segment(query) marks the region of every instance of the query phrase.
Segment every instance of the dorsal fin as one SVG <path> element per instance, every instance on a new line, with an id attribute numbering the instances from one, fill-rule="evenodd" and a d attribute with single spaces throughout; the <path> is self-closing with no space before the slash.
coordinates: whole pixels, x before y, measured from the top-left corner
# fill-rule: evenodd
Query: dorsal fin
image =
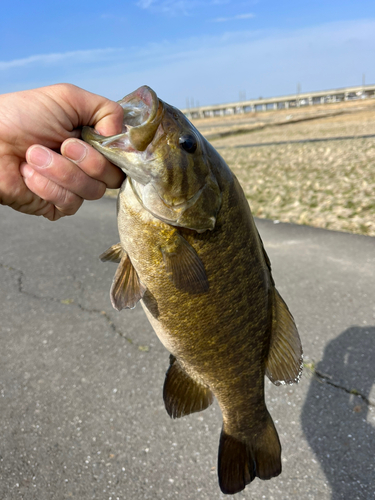
<path id="1" fill-rule="evenodd" d="M 274 292 L 272 326 L 272 331 L 268 356 L 266 360 L 266 370 L 265 372 L 268 377 L 275 385 L 290 384 L 298 382 L 302 374 L 303 358 L 301 342 L 294 320 L 286 304 L 274 287 Z"/>
<path id="2" fill-rule="evenodd" d="M 99 257 L 102 262 L 110 261 L 113 262 L 117 262 L 119 263 L 124 252 L 122 248 L 121 243 L 119 243 L 112 246 L 107 250 L 100 255 Z"/>
<path id="3" fill-rule="evenodd" d="M 274 287 L 275 284 L 272 275 L 271 263 L 267 253 L 264 247 L 264 245 L 261 237 L 258 230 L 257 231 L 258 237 L 260 242 L 263 255 L 266 264 L 268 268 L 271 282 Z"/>
<path id="4" fill-rule="evenodd" d="M 172 354 L 170 356 L 170 366 L 166 374 L 163 390 L 163 396 L 165 407 L 171 418 L 178 418 L 196 412 L 202 411 L 212 404 L 213 400 L 213 394 L 209 388 L 191 378 Z"/>
<path id="5" fill-rule="evenodd" d="M 119 311 L 125 308 L 133 309 L 137 303 L 143 296 L 146 290 L 146 288 L 141 282 L 128 256 L 124 250 L 122 250 L 123 254 L 122 256 L 114 277 L 110 293 L 111 301 L 114 308 Z"/>

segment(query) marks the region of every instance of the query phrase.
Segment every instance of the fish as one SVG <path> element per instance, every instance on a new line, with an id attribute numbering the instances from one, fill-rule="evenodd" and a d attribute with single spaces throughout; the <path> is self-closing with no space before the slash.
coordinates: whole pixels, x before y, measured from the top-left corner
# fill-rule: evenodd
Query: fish
<path id="1" fill-rule="evenodd" d="M 163 389 L 164 407 L 171 418 L 178 418 L 208 408 L 216 398 L 222 412 L 223 424 L 219 442 L 217 471 L 220 490 L 226 494 L 233 494 L 243 490 L 255 477 L 266 480 L 281 474 L 281 446 L 277 431 L 265 403 L 264 386 L 265 375 L 276 385 L 298 383 L 302 372 L 302 346 L 293 316 L 275 287 L 270 262 L 254 222 L 248 202 L 238 180 L 216 150 L 200 133 L 181 111 L 161 100 L 149 86 L 143 86 L 118 101 L 124 111 L 122 132 L 114 136 L 102 136 L 90 127 L 83 127 L 82 138 L 127 174 L 118 194 L 117 216 L 120 241 L 101 255 L 101 260 L 118 263 L 110 294 L 115 310 L 133 308 L 140 302 L 155 332 L 170 354 L 169 367 L 166 373 Z"/>

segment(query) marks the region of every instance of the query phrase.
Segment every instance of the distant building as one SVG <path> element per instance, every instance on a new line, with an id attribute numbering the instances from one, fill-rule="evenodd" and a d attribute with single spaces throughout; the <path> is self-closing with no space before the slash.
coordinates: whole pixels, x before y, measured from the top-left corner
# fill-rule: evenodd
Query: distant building
<path id="1" fill-rule="evenodd" d="M 303 93 L 292 95 L 269 98 L 262 98 L 231 103 L 208 106 L 192 107 L 188 109 L 183 109 L 182 112 L 189 118 L 205 118 L 262 111 L 284 109 L 321 104 L 339 102 L 357 99 L 370 98 L 375 98 L 375 85 L 364 85 L 360 86 L 322 91 Z"/>

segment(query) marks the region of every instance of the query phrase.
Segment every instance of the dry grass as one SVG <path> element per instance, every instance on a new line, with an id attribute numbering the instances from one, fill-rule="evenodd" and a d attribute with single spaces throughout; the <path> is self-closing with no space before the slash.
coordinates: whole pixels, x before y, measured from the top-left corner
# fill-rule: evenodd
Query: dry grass
<path id="1" fill-rule="evenodd" d="M 248 144 L 257 144 L 274 142 L 371 134 L 375 134 L 375 104 L 372 100 L 361 102 L 336 105 L 336 109 L 350 112 L 325 118 L 280 126 L 268 126 L 256 132 L 226 137 L 212 141 L 240 180 L 255 216 L 343 231 L 375 236 L 375 138 L 303 143 L 276 144 L 254 147 L 244 147 Z M 332 113 L 330 106 L 326 106 L 327 112 Z"/>
<path id="2" fill-rule="evenodd" d="M 226 148 L 221 153 L 240 181 L 248 199 L 254 215 L 260 217 L 330 229 L 346 231 L 375 236 L 375 139 L 360 139 L 345 141 L 265 146 L 254 148 Z"/>

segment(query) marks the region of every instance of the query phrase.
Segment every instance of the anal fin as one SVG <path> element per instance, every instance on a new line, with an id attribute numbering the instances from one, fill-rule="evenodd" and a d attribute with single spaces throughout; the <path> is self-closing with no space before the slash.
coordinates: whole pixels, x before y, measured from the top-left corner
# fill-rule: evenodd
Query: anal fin
<path id="1" fill-rule="evenodd" d="M 192 379 L 172 354 L 170 357 L 170 366 L 166 374 L 163 390 L 163 397 L 166 410 L 171 418 L 178 418 L 196 412 L 202 411 L 212 404 L 214 398 L 213 394 L 209 388 Z"/>
<path id="2" fill-rule="evenodd" d="M 290 384 L 298 382 L 302 374 L 303 358 L 302 347 L 299 335 L 293 318 L 286 304 L 276 289 L 274 288 L 272 331 L 269 352 L 266 361 L 266 370 L 265 372 L 268 377 L 275 385 Z"/>
<path id="3" fill-rule="evenodd" d="M 169 237 L 169 239 L 161 249 L 166 270 L 169 277 L 177 289 L 192 294 L 205 293 L 209 288 L 209 284 L 204 265 L 194 248 L 176 231 Z"/>
<path id="4" fill-rule="evenodd" d="M 143 296 L 146 290 L 146 288 L 141 282 L 127 254 L 122 250 L 123 254 L 115 274 L 110 293 L 111 301 L 114 308 L 119 311 L 125 308 L 133 309 L 137 303 Z"/>

